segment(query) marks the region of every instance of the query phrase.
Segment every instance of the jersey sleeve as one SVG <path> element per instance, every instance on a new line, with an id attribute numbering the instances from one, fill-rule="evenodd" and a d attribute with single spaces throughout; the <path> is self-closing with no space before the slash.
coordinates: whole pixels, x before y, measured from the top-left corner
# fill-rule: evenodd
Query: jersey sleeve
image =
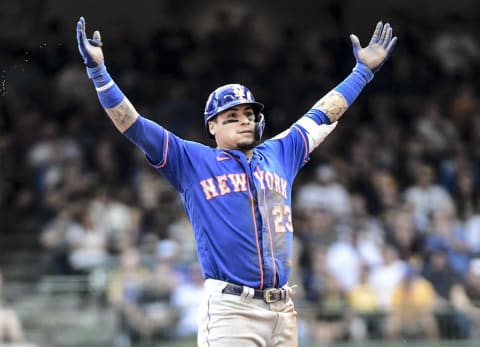
<path id="1" fill-rule="evenodd" d="M 281 162 L 290 179 L 293 179 L 303 165 L 309 161 L 309 149 L 308 134 L 305 129 L 294 123 L 290 128 L 273 138 L 264 142 L 260 147 L 268 148 Z"/>
<path id="2" fill-rule="evenodd" d="M 194 165 L 194 158 L 198 158 L 201 155 L 202 145 L 187 141 L 180 138 L 156 123 L 143 117 L 139 116 L 137 120 L 124 134 L 127 138 L 135 144 L 144 154 L 148 163 L 166 178 L 180 193 L 188 183 L 189 179 L 188 171 L 190 173 Z"/>

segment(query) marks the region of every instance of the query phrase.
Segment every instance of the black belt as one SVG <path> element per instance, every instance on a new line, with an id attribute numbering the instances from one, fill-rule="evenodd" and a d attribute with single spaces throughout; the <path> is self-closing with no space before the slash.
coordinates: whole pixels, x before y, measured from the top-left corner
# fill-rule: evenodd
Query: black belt
<path id="1" fill-rule="evenodd" d="M 272 303 L 287 299 L 288 295 L 287 294 L 287 290 L 283 288 L 267 288 L 269 289 L 262 290 L 254 289 L 254 293 L 253 298 L 256 299 L 263 299 L 267 303 Z M 232 284 L 228 284 L 222 291 L 222 293 L 235 295 L 240 296 L 244 293 L 244 287 L 240 285 Z"/>

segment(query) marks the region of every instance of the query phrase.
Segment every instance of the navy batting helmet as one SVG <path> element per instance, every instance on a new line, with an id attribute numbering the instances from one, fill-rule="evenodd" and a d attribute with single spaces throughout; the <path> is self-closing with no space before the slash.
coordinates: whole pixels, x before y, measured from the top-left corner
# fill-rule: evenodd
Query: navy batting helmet
<path id="1" fill-rule="evenodd" d="M 262 103 L 256 102 L 254 97 L 248 88 L 240 84 L 227 84 L 218 88 L 211 93 L 207 101 L 204 113 L 204 121 L 207 132 L 210 138 L 214 138 L 208 130 L 208 121 L 221 112 L 238 105 L 245 104 L 250 104 L 255 114 L 257 126 L 256 136 L 260 139 L 264 128 L 264 118 L 261 112 L 265 106 Z"/>

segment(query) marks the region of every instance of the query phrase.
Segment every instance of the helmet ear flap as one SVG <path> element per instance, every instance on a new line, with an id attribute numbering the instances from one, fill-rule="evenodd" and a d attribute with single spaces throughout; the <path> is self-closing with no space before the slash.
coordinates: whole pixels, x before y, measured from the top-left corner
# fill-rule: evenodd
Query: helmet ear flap
<path id="1" fill-rule="evenodd" d="M 263 113 L 259 113 L 256 120 L 255 129 L 255 139 L 256 141 L 260 141 L 262 137 L 265 126 L 265 118 Z"/>

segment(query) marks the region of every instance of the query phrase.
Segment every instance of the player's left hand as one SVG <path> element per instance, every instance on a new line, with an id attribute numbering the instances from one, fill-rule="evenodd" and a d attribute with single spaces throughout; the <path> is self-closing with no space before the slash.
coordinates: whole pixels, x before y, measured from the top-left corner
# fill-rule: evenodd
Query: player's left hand
<path id="1" fill-rule="evenodd" d="M 90 68 L 94 68 L 103 63 L 104 59 L 102 48 L 101 36 L 99 31 L 94 31 L 92 39 L 87 39 L 85 31 L 85 21 L 84 17 L 80 17 L 76 28 L 78 48 L 81 55 L 86 66 Z"/>
<path id="2" fill-rule="evenodd" d="M 383 64 L 388 58 L 394 48 L 397 41 L 397 37 L 392 37 L 392 28 L 389 23 L 383 24 L 380 20 L 377 24 L 374 32 L 369 43 L 366 47 L 362 48 L 359 39 L 355 34 L 351 34 L 350 37 L 352 43 L 353 51 L 357 63 L 360 62 L 368 66 L 374 73 L 378 71 Z"/>

